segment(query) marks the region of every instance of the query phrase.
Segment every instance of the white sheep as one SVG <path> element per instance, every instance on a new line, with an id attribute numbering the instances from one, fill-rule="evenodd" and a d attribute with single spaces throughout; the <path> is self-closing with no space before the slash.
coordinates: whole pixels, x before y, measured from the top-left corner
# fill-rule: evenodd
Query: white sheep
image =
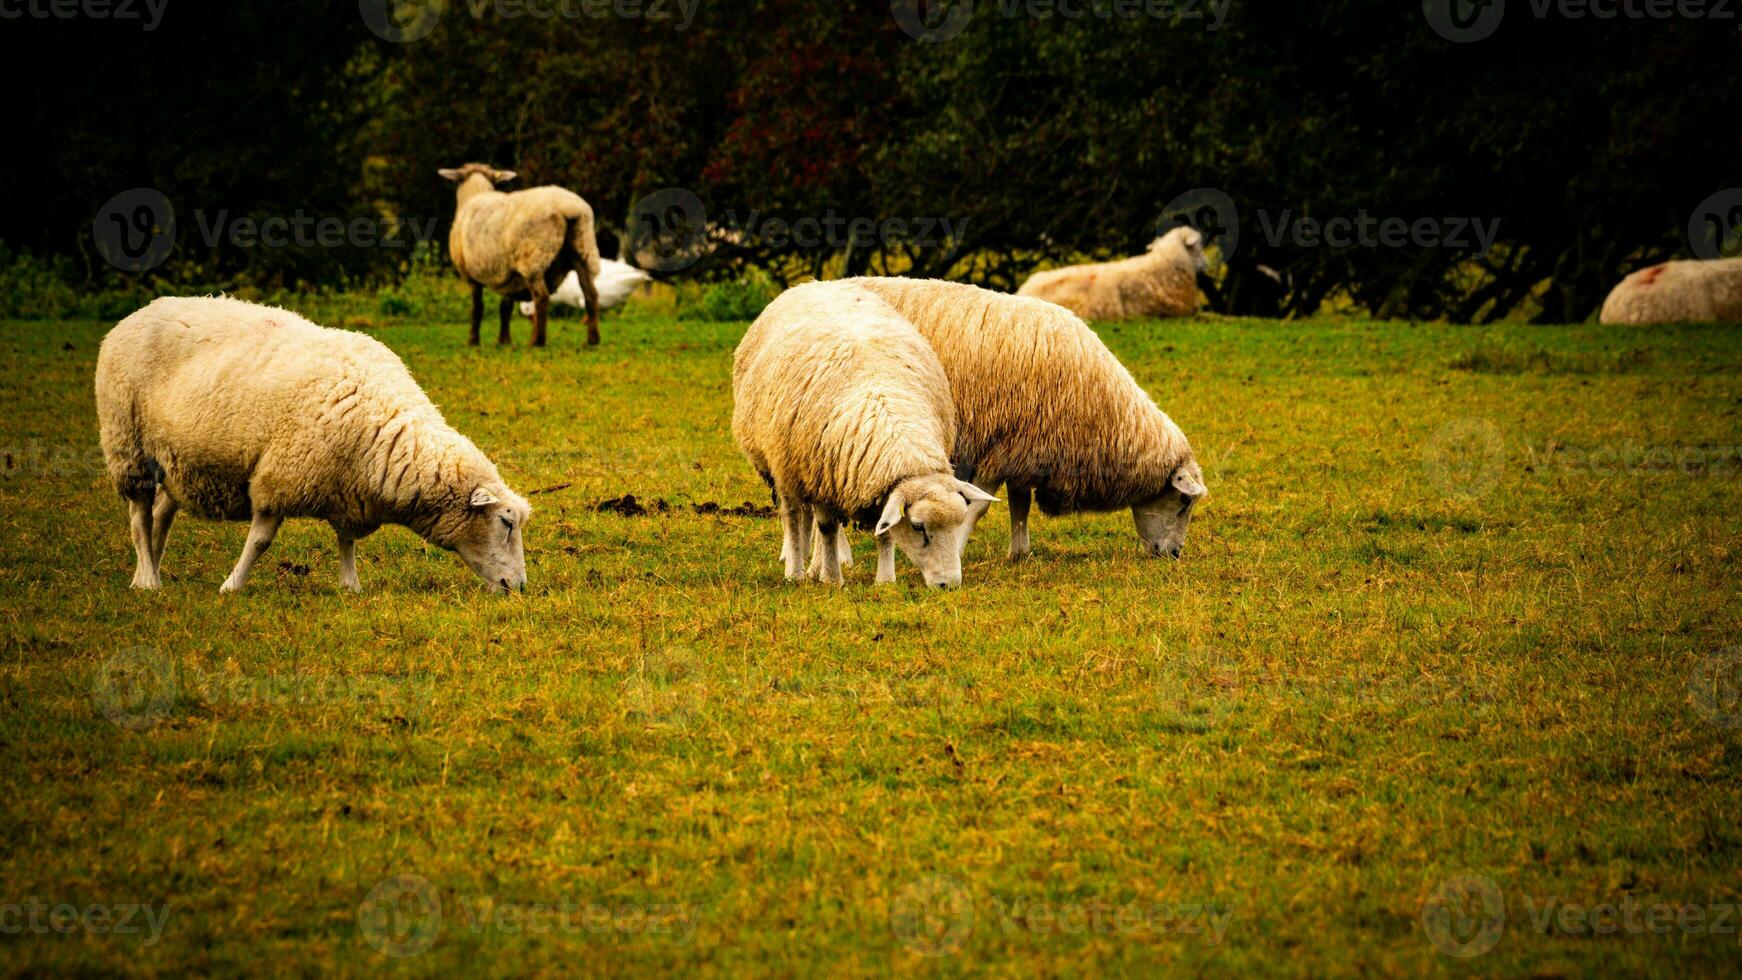
<path id="1" fill-rule="evenodd" d="M 132 587 L 158 589 L 163 549 L 178 509 L 210 520 L 251 520 L 246 546 L 221 591 L 238 592 L 286 517 L 326 519 L 337 534 L 343 587 L 358 592 L 354 544 L 386 523 L 407 526 L 437 547 L 455 551 L 495 592 L 526 587 L 522 534 L 531 507 L 504 484 L 491 461 L 444 420 L 396 355 L 371 337 L 317 326 L 291 312 L 226 298 L 165 297 L 128 316 L 108 333 L 101 345 L 94 382 L 101 443 L 112 483 L 128 503 L 137 564 Z"/>
<path id="2" fill-rule="evenodd" d="M 486 286 L 501 294 L 499 344 L 511 343 L 510 327 L 514 298 L 528 293 L 533 306 L 533 346 L 545 346 L 550 292 L 569 273 L 576 273 L 587 307 L 588 345 L 599 344 L 597 289 L 593 286 L 602 264 L 595 236 L 593 210 L 581 197 L 561 187 L 545 186 L 512 193 L 498 192 L 494 186 L 517 176 L 514 171 L 500 171 L 484 164 L 470 163 L 458 168 L 438 170 L 441 176 L 458 183 L 456 213 L 449 239 L 451 261 L 472 292 L 470 345 L 478 345 L 483 311 L 483 291 Z"/>
<path id="3" fill-rule="evenodd" d="M 960 585 L 962 541 L 968 531 L 969 504 L 994 502 L 991 495 L 954 477 L 948 453 L 957 436 L 948 384 L 935 354 L 909 324 L 878 296 L 850 283 L 809 283 L 784 292 L 754 321 L 735 353 L 733 434 L 741 450 L 775 493 L 782 520 L 787 578 L 804 576 L 803 555 L 812 550 L 811 576 L 840 585 L 840 554 L 834 544 L 838 528 L 849 519 L 873 529 L 879 544 L 878 582 L 895 581 L 893 541 L 919 567 L 928 586 L 948 588 Z"/>
<path id="4" fill-rule="evenodd" d="M 1706 261 L 1675 261 L 1652 266 L 1632 273 L 1612 290 L 1602 308 L 1599 321 L 1605 324 L 1632 324 L 1690 322 L 1742 322 L 1742 258 Z"/>
<path id="5" fill-rule="evenodd" d="M 1199 465 L 1184 433 L 1151 399 L 1093 331 L 1076 316 L 1053 304 L 950 282 L 892 278 L 845 280 L 884 299 L 924 336 L 938 356 L 951 387 L 957 422 L 952 458 L 958 475 L 988 490 L 1009 487 L 1012 560 L 1026 557 L 1030 550 L 1027 518 L 1034 499 L 1046 514 L 1110 511 L 1130 507 L 1148 555 L 1179 557 L 1196 502 L 1206 494 Z M 985 510 L 976 507 L 969 528 Z"/>
<path id="6" fill-rule="evenodd" d="M 628 300 L 640 286 L 653 281 L 649 274 L 621 260 L 604 259 L 594 284 L 597 291 L 597 304 L 600 311 L 616 308 Z M 550 297 L 551 304 L 578 307 L 584 306 L 585 300 L 578 274 L 572 270 Z M 535 312 L 535 304 L 529 300 L 520 304 L 521 313 L 531 318 Z"/>
<path id="7" fill-rule="evenodd" d="M 1196 314 L 1200 302 L 1196 276 L 1208 267 L 1200 231 L 1181 225 L 1154 241 L 1144 255 L 1111 262 L 1065 267 L 1037 273 L 1025 282 L 1017 293 L 1059 304 L 1086 320 L 1106 320 L 1137 317 L 1181 317 Z"/>

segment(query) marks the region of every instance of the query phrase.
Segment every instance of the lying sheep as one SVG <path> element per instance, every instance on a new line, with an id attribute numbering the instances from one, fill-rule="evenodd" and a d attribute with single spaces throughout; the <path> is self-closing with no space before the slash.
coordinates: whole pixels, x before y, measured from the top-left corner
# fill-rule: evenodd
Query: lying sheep
<path id="1" fill-rule="evenodd" d="M 1201 232 L 1183 225 L 1154 240 L 1146 254 L 1113 262 L 1066 267 L 1037 273 L 1025 282 L 1017 294 L 1053 302 L 1088 320 L 1106 320 L 1136 317 L 1180 317 L 1195 314 L 1200 306 L 1197 276 L 1207 268 Z"/>
<path id="2" fill-rule="evenodd" d="M 1157 406 L 1095 334 L 1077 317 L 1055 305 L 950 282 L 891 278 L 868 278 L 845 281 L 885 299 L 928 340 L 949 379 L 957 420 L 953 457 L 959 475 L 990 491 L 1007 484 L 1011 521 L 1010 558 L 1023 559 L 1030 551 L 1027 520 L 1032 499 L 1049 515 L 1130 508 L 1149 555 L 1179 557 L 1196 502 L 1205 495 L 1200 468 L 1185 434 Z"/>
<path id="3" fill-rule="evenodd" d="M 948 384 L 937 358 L 922 338 L 888 304 L 856 284 L 806 283 L 779 296 L 752 325 L 734 355 L 734 436 L 741 450 L 775 493 L 782 520 L 787 578 L 804 577 L 803 556 L 814 547 L 810 575 L 823 581 L 841 585 L 840 554 L 833 545 L 839 526 L 849 519 L 873 529 L 879 544 L 878 582 L 895 581 L 893 542 L 919 567 L 928 586 L 950 588 L 961 583 L 960 559 L 972 503 L 994 503 L 992 496 L 953 476 L 948 452 L 957 437 Z"/>
<path id="4" fill-rule="evenodd" d="M 101 442 L 111 480 L 129 504 L 137 562 L 133 588 L 160 588 L 160 562 L 171 526 L 179 509 L 210 520 L 251 520 L 244 552 L 220 591 L 238 592 L 286 517 L 324 518 L 337 533 L 343 587 L 358 592 L 354 544 L 384 524 L 401 524 L 440 548 L 453 550 L 496 592 L 526 586 L 522 533 L 531 508 L 504 484 L 488 457 L 450 427 L 394 354 L 377 341 L 359 334 L 319 327 L 288 311 L 225 298 L 161 298 L 121 321 L 102 342 L 94 381 Z"/>
<path id="5" fill-rule="evenodd" d="M 1607 324 L 1633 324 L 1687 322 L 1742 322 L 1742 258 L 1707 261 L 1677 261 L 1656 265 L 1634 272 L 1617 285 L 1607 298 L 1600 313 L 1600 322 Z"/>
<path id="6" fill-rule="evenodd" d="M 652 277 L 647 273 L 619 260 L 604 259 L 594 282 L 597 293 L 597 304 L 600 311 L 612 309 L 626 302 L 640 286 L 652 281 Z M 572 270 L 550 297 L 551 304 L 575 307 L 584 306 L 585 300 L 578 274 Z M 521 315 L 532 317 L 535 312 L 535 304 L 529 300 L 520 304 Z"/>
<path id="7" fill-rule="evenodd" d="M 501 294 L 499 344 L 511 343 L 510 327 L 514 298 L 529 293 L 533 307 L 533 346 L 545 346 L 550 292 L 571 271 L 577 276 L 587 307 L 588 345 L 599 344 L 598 299 L 594 281 L 601 269 L 592 209 L 581 197 L 561 187 L 545 186 L 512 193 L 496 192 L 494 185 L 515 178 L 515 171 L 499 171 L 484 164 L 470 163 L 459 168 L 438 170 L 440 176 L 458 182 L 456 215 L 450 234 L 450 257 L 460 275 L 472 288 L 471 345 L 479 344 L 485 286 Z"/>

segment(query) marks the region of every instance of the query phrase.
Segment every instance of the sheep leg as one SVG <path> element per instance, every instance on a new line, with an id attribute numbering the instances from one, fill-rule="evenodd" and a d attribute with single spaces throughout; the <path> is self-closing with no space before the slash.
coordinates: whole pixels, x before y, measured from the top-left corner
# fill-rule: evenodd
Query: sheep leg
<path id="1" fill-rule="evenodd" d="M 1008 487 L 1008 495 L 1011 527 L 1009 556 L 1012 561 L 1020 561 L 1030 554 L 1029 532 L 1027 523 L 1032 501 L 1032 488 Z"/>
<path id="2" fill-rule="evenodd" d="M 783 496 L 779 501 L 779 506 L 784 538 L 782 553 L 786 569 L 786 577 L 790 582 L 802 579 L 805 573 L 803 559 L 808 541 L 807 532 L 811 521 L 810 509 Z"/>
<path id="3" fill-rule="evenodd" d="M 130 586 L 136 589 L 157 589 L 162 585 L 151 557 L 152 525 L 152 502 L 149 498 L 144 500 L 129 499 L 129 513 L 132 542 L 136 552 L 136 570 Z"/>
<path id="4" fill-rule="evenodd" d="M 511 328 L 514 300 L 508 297 L 504 297 L 500 300 L 499 309 L 499 318 L 500 322 L 498 342 L 499 346 L 507 346 L 512 344 Z"/>
<path id="5" fill-rule="evenodd" d="M 220 587 L 221 594 L 241 591 L 254 564 L 270 545 L 283 521 L 283 517 L 275 517 L 255 512 L 243 551 L 230 576 Z"/>
<path id="6" fill-rule="evenodd" d="M 546 346 L 547 334 L 547 326 L 550 304 L 550 295 L 548 287 L 540 275 L 529 278 L 529 288 L 534 306 L 533 315 L 533 329 L 532 346 L 539 348 Z"/>
<path id="7" fill-rule="evenodd" d="M 838 553 L 836 547 L 836 536 L 839 526 L 831 514 L 830 516 L 817 518 L 813 562 L 816 567 L 815 574 L 819 581 L 839 586 L 844 584 L 844 579 L 838 559 Z"/>
<path id="8" fill-rule="evenodd" d="M 877 536 L 878 560 L 876 582 L 880 584 L 889 584 L 896 582 L 895 557 L 895 545 L 888 534 Z"/>
<path id="9" fill-rule="evenodd" d="M 842 523 L 838 528 L 835 538 L 835 544 L 838 563 L 843 567 L 851 566 L 853 559 L 851 546 L 848 540 L 846 525 Z"/>
<path id="10" fill-rule="evenodd" d="M 161 562 L 168 536 L 178 510 L 179 506 L 169 495 L 159 489 L 152 515 L 151 554 L 153 572 L 160 576 Z"/>
<path id="11" fill-rule="evenodd" d="M 353 593 L 361 593 L 362 589 L 357 574 L 355 564 L 355 553 L 356 539 L 353 535 L 342 531 L 337 533 L 337 538 L 340 566 L 340 581 L 341 587 Z"/>
<path id="12" fill-rule="evenodd" d="M 584 296 L 587 313 L 588 346 L 596 346 L 600 343 L 599 320 L 599 299 L 597 287 L 591 274 L 584 268 L 576 268 L 577 276 Z"/>
<path id="13" fill-rule="evenodd" d="M 471 326 L 469 338 L 469 346 L 476 346 L 480 345 L 480 332 L 484 309 L 483 292 L 483 285 L 476 283 L 472 283 L 472 295 Z"/>

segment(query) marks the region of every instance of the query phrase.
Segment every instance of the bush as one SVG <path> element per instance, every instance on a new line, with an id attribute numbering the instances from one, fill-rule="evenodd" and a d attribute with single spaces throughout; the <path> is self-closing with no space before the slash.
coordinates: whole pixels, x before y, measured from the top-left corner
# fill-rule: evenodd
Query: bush
<path id="1" fill-rule="evenodd" d="M 739 279 L 706 284 L 687 284 L 678 288 L 677 319 L 718 322 L 754 320 L 781 291 L 766 274 L 759 270 L 752 270 Z"/>
<path id="2" fill-rule="evenodd" d="M 22 252 L 14 252 L 0 242 L 0 319 L 90 319 L 111 320 L 120 319 L 151 300 L 154 293 L 140 285 L 108 285 L 93 291 L 77 288 L 70 260 L 65 257 L 41 258 Z"/>

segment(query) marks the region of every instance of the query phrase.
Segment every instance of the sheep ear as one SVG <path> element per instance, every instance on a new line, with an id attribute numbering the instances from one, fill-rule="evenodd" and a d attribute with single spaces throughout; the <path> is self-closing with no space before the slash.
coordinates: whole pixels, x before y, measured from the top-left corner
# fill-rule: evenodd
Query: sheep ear
<path id="1" fill-rule="evenodd" d="M 999 499 L 975 485 L 965 481 L 960 481 L 959 491 L 969 503 L 978 502 L 998 503 Z"/>
<path id="2" fill-rule="evenodd" d="M 905 509 L 905 502 L 899 493 L 891 493 L 874 531 L 875 536 L 881 536 L 886 534 L 903 519 Z"/>
<path id="3" fill-rule="evenodd" d="M 474 508 L 482 508 L 499 503 L 499 499 L 485 487 L 477 487 L 470 498 L 470 506 Z"/>
<path id="4" fill-rule="evenodd" d="M 1205 495 L 1207 491 L 1202 482 L 1183 469 L 1175 471 L 1171 481 L 1174 487 L 1188 500 L 1195 500 Z"/>
<path id="5" fill-rule="evenodd" d="M 500 183 L 512 180 L 518 176 L 517 171 L 507 170 L 499 170 L 493 172 L 492 176 L 495 183 Z"/>
<path id="6" fill-rule="evenodd" d="M 454 168 L 442 168 L 437 171 L 438 175 L 451 181 L 458 181 L 462 179 L 462 171 Z"/>

